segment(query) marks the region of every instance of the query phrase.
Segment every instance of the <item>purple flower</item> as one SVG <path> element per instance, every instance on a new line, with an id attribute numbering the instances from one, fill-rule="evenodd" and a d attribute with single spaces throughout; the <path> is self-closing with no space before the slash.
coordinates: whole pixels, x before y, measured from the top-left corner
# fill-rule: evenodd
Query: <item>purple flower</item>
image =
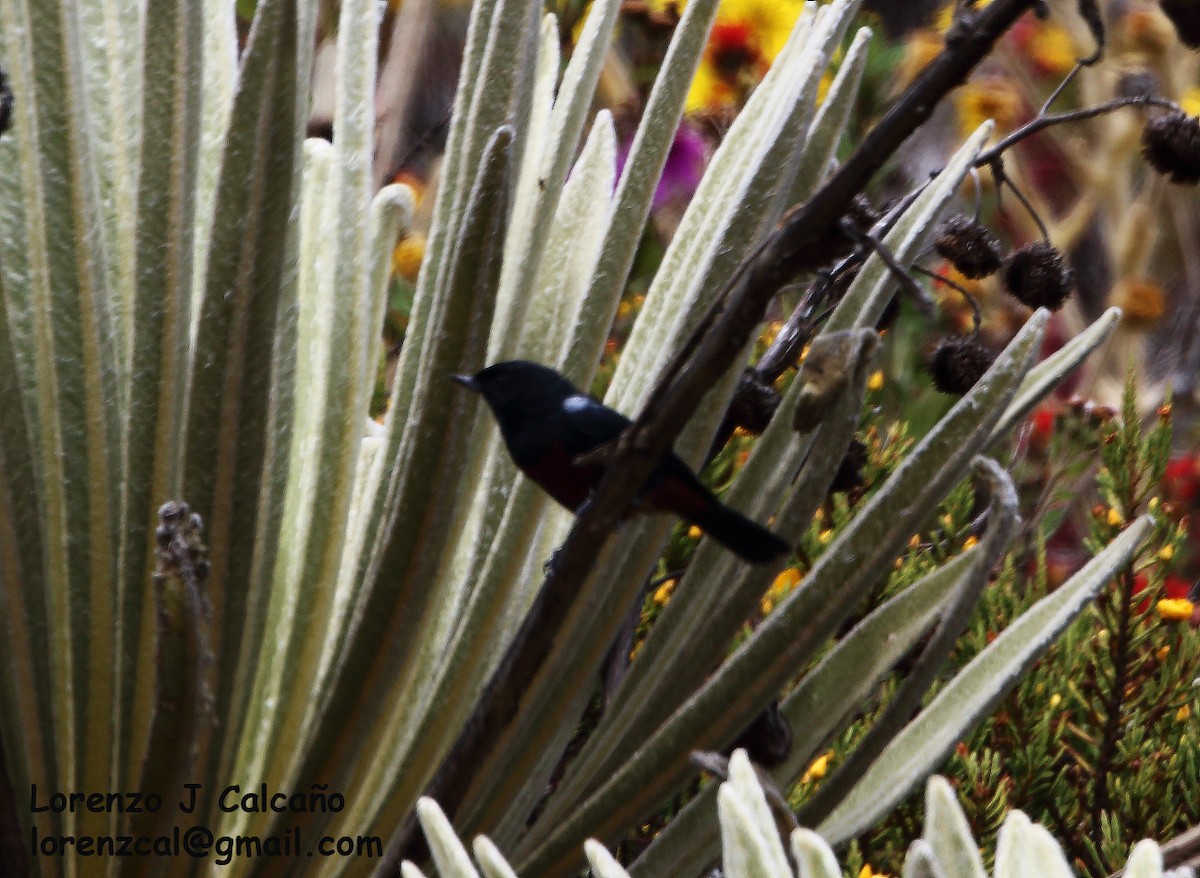
<path id="1" fill-rule="evenodd" d="M 675 202 L 686 203 L 695 191 L 704 172 L 709 156 L 709 146 L 701 133 L 685 121 L 678 127 L 653 197 L 653 208 L 659 208 L 666 204 Z M 622 173 L 628 157 L 630 145 L 625 143 L 620 150 L 618 156 L 618 174 Z"/>

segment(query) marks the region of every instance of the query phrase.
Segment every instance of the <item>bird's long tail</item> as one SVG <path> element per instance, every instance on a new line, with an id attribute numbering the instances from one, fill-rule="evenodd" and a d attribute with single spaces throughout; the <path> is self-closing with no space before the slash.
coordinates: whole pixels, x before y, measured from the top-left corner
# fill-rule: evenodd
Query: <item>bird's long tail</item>
<path id="1" fill-rule="evenodd" d="M 700 514 L 688 516 L 689 520 L 708 535 L 745 560 L 755 563 L 764 563 L 779 558 L 790 551 L 790 547 L 781 539 L 760 525 L 733 509 L 718 502 L 714 502 Z"/>

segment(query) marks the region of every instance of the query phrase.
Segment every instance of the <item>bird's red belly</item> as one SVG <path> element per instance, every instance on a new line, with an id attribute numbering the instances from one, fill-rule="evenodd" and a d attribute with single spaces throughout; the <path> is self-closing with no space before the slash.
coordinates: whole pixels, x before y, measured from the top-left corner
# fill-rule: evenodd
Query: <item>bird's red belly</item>
<path id="1" fill-rule="evenodd" d="M 574 458 L 562 445 L 556 443 L 540 454 L 536 462 L 523 468 L 526 475 L 535 482 L 563 506 L 574 511 L 584 502 L 601 477 L 603 471 L 596 465 L 578 466 L 573 463 Z"/>

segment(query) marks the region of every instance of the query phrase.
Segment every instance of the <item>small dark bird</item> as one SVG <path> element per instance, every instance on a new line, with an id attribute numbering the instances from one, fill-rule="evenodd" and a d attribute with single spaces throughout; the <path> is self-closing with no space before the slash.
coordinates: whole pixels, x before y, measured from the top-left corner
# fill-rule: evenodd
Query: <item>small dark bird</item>
<path id="1" fill-rule="evenodd" d="M 602 478 L 607 464 L 591 453 L 616 440 L 632 421 L 576 389 L 566 378 L 550 368 L 527 361 L 507 361 L 489 366 L 472 377 L 455 375 L 453 380 L 481 394 L 495 415 L 508 450 L 519 468 L 564 507 L 577 511 Z M 788 545 L 766 529 L 723 504 L 702 484 L 685 463 L 673 454 L 668 454 L 648 479 L 636 502 L 636 512 L 669 511 L 697 527 L 745 560 L 762 564 L 788 553 Z"/>

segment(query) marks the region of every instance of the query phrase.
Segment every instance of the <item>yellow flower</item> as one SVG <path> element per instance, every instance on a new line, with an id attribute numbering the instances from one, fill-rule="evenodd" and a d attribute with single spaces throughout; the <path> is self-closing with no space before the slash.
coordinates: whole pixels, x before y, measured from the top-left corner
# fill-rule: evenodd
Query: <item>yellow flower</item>
<path id="1" fill-rule="evenodd" d="M 760 335 L 760 339 L 764 345 L 769 346 L 775 339 L 783 326 L 783 322 L 777 320 L 769 323 L 764 327 Z"/>
<path id="2" fill-rule="evenodd" d="M 858 874 L 858 878 L 890 878 L 886 873 L 879 872 L 875 872 L 869 864 L 864 864 L 862 868 Z"/>
<path id="3" fill-rule="evenodd" d="M 1114 507 L 1110 507 L 1105 518 L 1109 526 L 1116 527 L 1123 525 L 1125 521 L 1124 517 L 1118 509 Z"/>
<path id="4" fill-rule="evenodd" d="M 800 571 L 796 568 L 792 567 L 782 571 L 777 575 L 769 589 L 769 593 L 776 596 L 780 596 L 785 595 L 798 585 L 802 578 Z"/>
<path id="5" fill-rule="evenodd" d="M 877 370 L 871 374 L 868 380 L 868 389 L 872 391 L 878 391 L 884 386 L 884 375 L 882 370 Z"/>
<path id="6" fill-rule="evenodd" d="M 672 578 L 665 581 L 655 590 L 653 597 L 654 603 L 660 606 L 664 606 L 670 598 L 677 583 L 676 579 Z"/>
<path id="7" fill-rule="evenodd" d="M 770 613 L 774 608 L 779 600 L 786 596 L 802 579 L 800 571 L 795 568 L 787 568 L 779 573 L 760 602 L 761 612 L 765 615 Z"/>
<path id="8" fill-rule="evenodd" d="M 1170 654 L 1170 645 L 1162 645 L 1155 654 L 1159 661 L 1164 661 Z"/>
<path id="9" fill-rule="evenodd" d="M 1191 619 L 1194 607 L 1193 603 L 1189 600 L 1182 598 L 1178 599 L 1163 599 L 1158 601 L 1156 608 L 1159 616 L 1165 620 L 1176 621 L 1185 621 Z"/>
<path id="10" fill-rule="evenodd" d="M 786 42 L 803 7 L 801 0 L 722 0 L 703 58 L 689 90 L 686 107 L 688 111 L 729 109 L 735 107 L 765 73 Z"/>
<path id="11" fill-rule="evenodd" d="M 833 751 L 827 751 L 811 763 L 804 773 L 801 779 L 801 783 L 807 783 L 813 780 L 823 778 L 826 774 L 833 756 Z"/>
<path id="12" fill-rule="evenodd" d="M 1200 116 L 1200 86 L 1195 86 L 1188 89 L 1180 96 L 1179 103 L 1184 112 L 1190 116 Z"/>
<path id="13" fill-rule="evenodd" d="M 1069 34 L 1064 28 L 1052 22 L 1041 22 L 1036 27 L 1026 48 L 1032 60 L 1041 72 L 1050 75 L 1062 75 L 1074 68 L 1077 58 L 1077 54 Z"/>
<path id="14" fill-rule="evenodd" d="M 955 7 L 955 3 L 951 2 L 939 9 L 934 21 L 936 29 L 943 34 L 947 32 L 952 24 Z M 973 8 L 977 10 L 985 8 L 992 0 L 978 0 L 973 4 Z"/>
<path id="15" fill-rule="evenodd" d="M 694 526 L 689 527 L 687 534 L 689 538 L 698 540 L 702 536 L 702 531 L 699 527 L 692 525 Z"/>
<path id="16" fill-rule="evenodd" d="M 1185 722 L 1191 717 L 1191 710 L 1190 705 L 1184 704 L 1177 711 L 1175 716 L 1178 722 Z"/>
<path id="17" fill-rule="evenodd" d="M 998 76 L 989 76 L 968 82 L 958 93 L 956 101 L 961 130 L 964 136 L 971 134 L 986 120 L 993 119 L 999 131 L 1006 131 L 1014 126 L 1022 107 L 1022 100 L 1018 91 L 1008 79 Z"/>
<path id="18" fill-rule="evenodd" d="M 426 238 L 422 235 L 415 233 L 409 235 L 397 244 L 393 251 L 392 258 L 392 272 L 406 279 L 411 283 L 415 283 L 423 260 L 426 244 Z"/>
<path id="19" fill-rule="evenodd" d="M 917 29 L 910 35 L 905 45 L 905 54 L 896 75 L 896 83 L 897 89 L 906 87 L 942 50 L 944 42 L 940 34 L 930 29 Z"/>
<path id="20" fill-rule="evenodd" d="M 818 540 L 821 545 L 827 545 L 832 539 L 833 533 L 832 529 L 821 530 L 818 536 Z"/>
<path id="21" fill-rule="evenodd" d="M 979 543 L 978 539 L 974 536 L 968 536 L 964 541 L 963 546 L 964 550 L 968 550 L 973 548 Z"/>
<path id="22" fill-rule="evenodd" d="M 1158 559 L 1166 562 L 1171 560 L 1174 554 L 1174 550 L 1172 545 L 1168 544 L 1168 545 L 1163 546 L 1157 554 Z"/>
<path id="23" fill-rule="evenodd" d="M 1058 707 L 1062 700 L 1061 695 L 1057 693 L 1051 695 L 1049 701 L 1049 705 L 1052 709 Z"/>
<path id="24" fill-rule="evenodd" d="M 949 29 L 952 24 L 956 3 L 950 3 L 939 8 L 934 19 L 934 28 L 941 34 L 945 34 Z"/>
<path id="25" fill-rule="evenodd" d="M 822 76 L 818 84 L 817 105 L 823 104 L 833 81 L 833 77 L 831 73 L 827 71 Z"/>

